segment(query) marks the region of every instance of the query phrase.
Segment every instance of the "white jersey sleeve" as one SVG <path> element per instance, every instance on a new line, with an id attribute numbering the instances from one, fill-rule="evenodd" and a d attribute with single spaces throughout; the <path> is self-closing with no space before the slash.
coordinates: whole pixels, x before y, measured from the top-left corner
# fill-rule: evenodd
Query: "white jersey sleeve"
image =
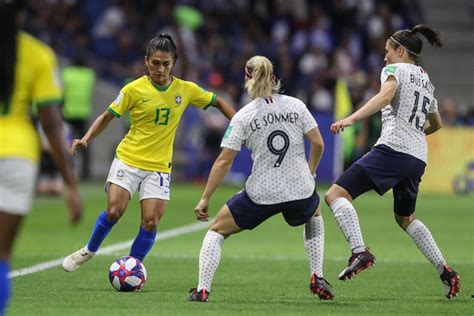
<path id="1" fill-rule="evenodd" d="M 311 130 L 314 128 L 318 127 L 318 125 L 315 119 L 306 107 L 305 106 L 301 112 L 301 122 L 304 134 L 306 134 Z"/>
<path id="2" fill-rule="evenodd" d="M 382 130 L 381 135 L 376 144 L 377 145 L 383 144 L 397 151 L 411 155 L 427 163 L 427 149 L 426 138 L 424 132 L 424 127 L 428 114 L 437 111 L 437 102 L 434 96 L 434 87 L 431 83 L 427 74 L 422 67 L 413 64 L 403 63 L 395 63 L 387 66 L 383 68 L 380 78 L 382 85 L 391 75 L 397 80 L 398 86 L 394 96 L 389 104 L 382 109 Z"/>
<path id="3" fill-rule="evenodd" d="M 381 85 L 387 80 L 389 76 L 393 76 L 397 81 L 398 84 L 400 84 L 400 76 L 401 68 L 396 66 L 397 65 L 389 65 L 385 67 L 384 67 L 381 73 L 381 75 L 380 79 Z"/>
<path id="4" fill-rule="evenodd" d="M 224 135 L 221 143 L 221 147 L 228 148 L 236 151 L 240 151 L 242 146 L 245 141 L 245 130 L 243 126 L 242 120 L 242 116 L 237 113 L 232 119 Z"/>

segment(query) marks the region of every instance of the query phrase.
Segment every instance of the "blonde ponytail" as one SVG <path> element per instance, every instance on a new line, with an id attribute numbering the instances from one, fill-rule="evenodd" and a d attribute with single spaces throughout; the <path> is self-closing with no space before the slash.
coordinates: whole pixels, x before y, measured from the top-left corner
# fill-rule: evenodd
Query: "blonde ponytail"
<path id="1" fill-rule="evenodd" d="M 254 56 L 247 61 L 245 70 L 247 79 L 245 84 L 245 88 L 246 88 L 251 98 L 254 99 L 260 97 L 270 97 L 274 93 L 278 93 L 280 89 L 281 85 L 280 81 L 276 79 L 273 73 L 273 66 L 271 62 L 266 57 L 262 56 Z"/>

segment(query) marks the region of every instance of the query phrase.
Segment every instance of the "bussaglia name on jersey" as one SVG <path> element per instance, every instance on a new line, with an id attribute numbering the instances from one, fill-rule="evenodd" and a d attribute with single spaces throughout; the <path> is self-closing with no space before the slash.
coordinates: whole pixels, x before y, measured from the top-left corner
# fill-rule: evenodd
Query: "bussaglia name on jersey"
<path id="1" fill-rule="evenodd" d="M 410 73 L 410 82 L 415 84 L 417 86 L 421 87 L 425 89 L 431 94 L 433 94 L 434 88 L 434 86 L 428 81 L 412 73 Z"/>

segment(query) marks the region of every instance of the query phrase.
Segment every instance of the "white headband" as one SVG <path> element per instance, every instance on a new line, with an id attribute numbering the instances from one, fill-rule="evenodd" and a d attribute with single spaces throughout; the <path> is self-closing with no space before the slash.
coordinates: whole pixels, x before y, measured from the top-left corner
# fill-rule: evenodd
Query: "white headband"
<path id="1" fill-rule="evenodd" d="M 403 45 L 391 36 L 390 39 L 392 40 L 400 46 L 402 47 L 412 54 L 418 57 L 420 55 L 410 50 Z"/>

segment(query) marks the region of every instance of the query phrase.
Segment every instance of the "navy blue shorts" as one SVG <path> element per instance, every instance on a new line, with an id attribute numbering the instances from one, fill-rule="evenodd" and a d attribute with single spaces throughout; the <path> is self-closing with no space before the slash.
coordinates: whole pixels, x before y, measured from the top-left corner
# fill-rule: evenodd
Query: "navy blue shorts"
<path id="1" fill-rule="evenodd" d="M 226 203 L 229 208 L 236 223 L 241 229 L 253 229 L 270 217 L 279 213 L 282 213 L 287 223 L 292 226 L 298 226 L 303 224 L 310 220 L 319 205 L 319 196 L 316 191 L 309 198 L 281 203 L 268 205 L 262 205 L 254 203 L 244 189 L 236 194 Z"/>
<path id="2" fill-rule="evenodd" d="M 393 189 L 394 203 L 394 212 L 400 216 L 409 216 L 414 213 L 415 209 L 419 185 L 426 166 L 424 162 L 410 155 L 396 151 L 384 145 L 378 145 L 357 161 L 342 174 L 335 183 L 347 190 L 353 199 L 366 192 L 373 189 L 381 196 L 390 189 Z"/>

